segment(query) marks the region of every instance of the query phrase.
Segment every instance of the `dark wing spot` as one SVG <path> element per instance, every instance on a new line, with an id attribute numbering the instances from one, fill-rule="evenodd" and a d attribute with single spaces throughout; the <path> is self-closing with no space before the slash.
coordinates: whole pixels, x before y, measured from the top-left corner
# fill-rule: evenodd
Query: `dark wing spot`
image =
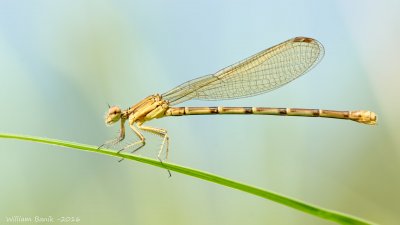
<path id="1" fill-rule="evenodd" d="M 313 38 L 303 37 L 297 37 L 293 39 L 293 42 L 303 42 L 310 43 L 314 42 L 314 39 Z"/>

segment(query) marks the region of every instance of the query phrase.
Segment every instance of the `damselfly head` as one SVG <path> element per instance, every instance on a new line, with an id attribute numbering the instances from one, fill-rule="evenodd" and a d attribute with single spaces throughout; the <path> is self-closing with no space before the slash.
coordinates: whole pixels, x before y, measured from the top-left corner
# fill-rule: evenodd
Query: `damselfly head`
<path id="1" fill-rule="evenodd" d="M 113 106 L 111 107 L 110 107 L 106 114 L 105 119 L 105 121 L 106 125 L 110 125 L 118 121 L 121 117 L 121 109 L 117 106 Z"/>

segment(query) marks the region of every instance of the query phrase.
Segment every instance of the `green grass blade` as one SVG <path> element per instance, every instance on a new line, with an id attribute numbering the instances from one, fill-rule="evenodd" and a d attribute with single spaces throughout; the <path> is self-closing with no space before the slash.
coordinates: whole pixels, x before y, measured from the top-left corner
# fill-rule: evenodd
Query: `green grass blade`
<path id="1" fill-rule="evenodd" d="M 145 157 L 138 156 L 122 152 L 120 153 L 105 149 L 97 149 L 97 146 L 88 145 L 53 139 L 20 135 L 8 134 L 0 134 L 0 138 L 5 138 L 22 140 L 42 143 L 56 145 L 86 151 L 94 152 L 126 159 L 133 160 L 159 167 L 205 180 L 219 184 L 255 195 L 281 204 L 315 216 L 342 224 L 360 224 L 364 225 L 373 223 L 348 215 L 319 207 L 279 194 L 232 180 L 209 173 L 186 167 L 170 163 L 164 162 L 162 164 L 157 160 L 152 159 Z"/>

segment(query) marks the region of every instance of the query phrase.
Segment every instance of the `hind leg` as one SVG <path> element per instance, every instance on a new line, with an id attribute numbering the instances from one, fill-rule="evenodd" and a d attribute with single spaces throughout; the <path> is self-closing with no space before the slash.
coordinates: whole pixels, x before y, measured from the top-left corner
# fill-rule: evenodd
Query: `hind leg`
<path id="1" fill-rule="evenodd" d="M 162 137 L 163 139 L 160 149 L 157 156 L 162 165 L 163 163 L 163 162 L 160 157 L 164 148 L 164 144 L 166 147 L 166 155 L 165 159 L 167 160 L 168 156 L 169 144 L 169 137 L 166 130 L 164 129 L 151 127 L 147 126 L 143 126 L 143 125 L 142 121 L 141 123 L 138 123 L 138 128 L 142 130 L 147 131 L 151 133 L 155 134 Z M 168 172 L 170 177 L 171 177 L 171 172 L 167 169 Z"/>
<path id="2" fill-rule="evenodd" d="M 151 127 L 141 125 L 144 123 L 138 123 L 138 128 L 142 130 L 147 131 L 151 133 L 155 134 L 162 137 L 163 140 L 159 151 L 157 156 L 160 161 L 161 161 L 160 157 L 165 145 L 166 155 L 165 159 L 168 159 L 169 145 L 169 137 L 167 131 L 164 129 Z"/>

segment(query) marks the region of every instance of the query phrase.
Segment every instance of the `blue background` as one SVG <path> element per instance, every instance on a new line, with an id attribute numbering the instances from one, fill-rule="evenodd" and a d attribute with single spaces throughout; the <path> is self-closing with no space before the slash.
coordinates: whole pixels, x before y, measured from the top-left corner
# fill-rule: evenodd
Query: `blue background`
<path id="1" fill-rule="evenodd" d="M 320 206 L 354 215 L 382 224 L 397 224 L 400 219 L 400 163 L 399 76 L 400 1 L 174 1 L 21 1 L 1 0 L 0 5 L 0 132 L 41 136 L 97 145 L 115 136 L 118 128 L 104 126 L 104 114 L 108 103 L 126 108 L 150 94 L 165 92 L 179 84 L 202 75 L 209 74 L 264 49 L 296 36 L 316 37 L 324 46 L 326 53 L 321 63 L 306 75 L 278 90 L 256 97 L 220 102 L 192 101 L 182 104 L 186 106 L 250 106 L 315 108 L 345 110 L 365 109 L 375 111 L 379 116 L 378 126 L 368 126 L 347 121 L 312 118 L 245 116 L 200 116 L 167 118 L 151 121 L 148 125 L 168 129 L 170 136 L 170 162 L 204 170 L 290 196 Z M 164 170 L 134 162 L 117 163 L 116 158 L 51 146 L 10 140 L 0 140 L 0 220 L 3 225 L 8 216 L 79 216 L 82 224 L 282 224 L 332 224 L 320 219 L 254 196 L 176 173 L 170 179 Z M 161 142 L 158 137 L 146 133 L 148 145 L 138 153 L 154 158 Z M 134 141 L 134 135 L 128 130 L 127 142 Z"/>

